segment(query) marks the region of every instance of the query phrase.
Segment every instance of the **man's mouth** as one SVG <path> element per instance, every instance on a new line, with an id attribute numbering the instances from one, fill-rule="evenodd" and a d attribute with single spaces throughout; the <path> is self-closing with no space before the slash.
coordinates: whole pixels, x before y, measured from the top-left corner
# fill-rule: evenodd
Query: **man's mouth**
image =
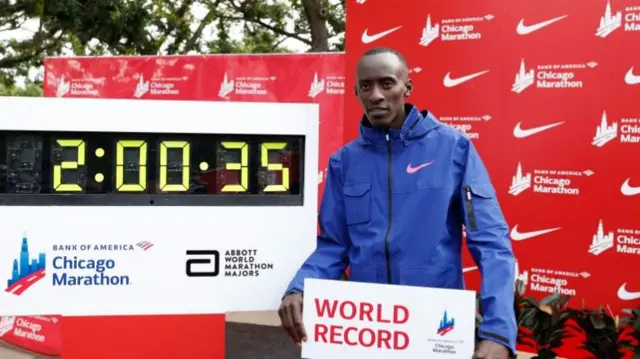
<path id="1" fill-rule="evenodd" d="M 378 116 L 387 114 L 389 112 L 388 109 L 380 108 L 373 108 L 368 111 L 370 115 L 374 116 Z"/>

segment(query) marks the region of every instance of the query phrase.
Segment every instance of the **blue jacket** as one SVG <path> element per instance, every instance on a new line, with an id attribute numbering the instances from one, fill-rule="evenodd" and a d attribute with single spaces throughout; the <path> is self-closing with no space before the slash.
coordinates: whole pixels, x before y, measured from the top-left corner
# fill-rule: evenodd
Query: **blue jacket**
<path id="1" fill-rule="evenodd" d="M 464 288 L 461 254 L 462 246 L 462 224 L 466 227 L 468 248 L 482 275 L 481 309 L 484 319 L 478 332 L 478 337 L 506 345 L 514 354 L 517 332 L 514 305 L 515 260 L 508 235 L 508 228 L 483 162 L 470 140 L 457 130 L 442 124 L 426 111 L 421 112 L 412 105 L 406 105 L 408 114 L 401 130 L 384 130 L 372 128 L 365 116 L 361 122 L 359 138 L 347 144 L 331 156 L 319 215 L 320 233 L 317 239 L 317 248 L 304 263 L 287 288 L 286 294 L 294 292 L 303 293 L 304 278 L 338 279 L 349 265 L 351 281 L 459 289 Z"/>

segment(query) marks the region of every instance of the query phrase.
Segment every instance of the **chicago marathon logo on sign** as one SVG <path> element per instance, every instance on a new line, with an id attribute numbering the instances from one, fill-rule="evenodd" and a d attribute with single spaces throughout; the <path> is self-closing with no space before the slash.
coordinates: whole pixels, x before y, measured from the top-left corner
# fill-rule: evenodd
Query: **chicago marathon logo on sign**
<path id="1" fill-rule="evenodd" d="M 480 130 L 478 127 L 482 128 L 484 124 L 491 120 L 492 116 L 487 114 L 488 115 L 476 116 L 444 116 L 437 118 L 442 122 L 456 129 L 472 140 L 476 140 L 480 138 Z"/>
<path id="2" fill-rule="evenodd" d="M 133 97 L 138 98 L 142 98 L 148 95 L 167 97 L 181 96 L 181 90 L 186 90 L 185 86 L 194 79 L 196 67 L 193 63 L 183 63 L 178 58 L 168 59 L 158 58 L 153 62 L 157 69 L 152 73 L 146 73 L 138 72 L 131 77 L 138 80 L 133 91 Z"/>
<path id="3" fill-rule="evenodd" d="M 459 346 L 465 341 L 457 339 L 452 339 L 446 336 L 455 330 L 455 318 L 445 309 L 441 318 L 437 326 L 436 337 L 428 338 L 428 341 L 434 345 L 430 348 L 433 353 L 444 354 L 455 356 L 459 350 Z"/>
<path id="4" fill-rule="evenodd" d="M 517 273 L 516 280 L 520 280 L 529 291 L 540 293 L 545 293 L 549 294 L 556 293 L 564 295 L 574 296 L 577 294 L 576 287 L 579 282 L 585 280 L 592 275 L 588 272 L 576 272 L 552 269 L 534 268 L 530 268 Z"/>
<path id="5" fill-rule="evenodd" d="M 595 130 L 595 135 L 592 140 L 591 145 L 598 147 L 602 147 L 614 140 L 618 139 L 620 143 L 627 144 L 640 144 L 640 118 L 636 117 L 624 117 L 617 121 L 609 121 L 606 111 L 603 111 L 600 121 Z"/>
<path id="6" fill-rule="evenodd" d="M 598 256 L 612 249 L 619 253 L 633 255 L 640 255 L 640 229 L 622 228 L 617 228 L 615 230 L 606 230 L 602 219 L 600 220 L 596 231 L 592 238 L 588 251 L 591 255 Z"/>
<path id="7" fill-rule="evenodd" d="M 612 6 L 611 1 L 607 0 L 603 14 L 600 18 L 600 21 L 596 30 L 595 35 L 601 38 L 605 38 L 617 30 L 623 28 L 625 32 L 640 32 L 640 4 L 633 6 L 626 6 L 623 11 L 618 7 Z"/>
<path id="8" fill-rule="evenodd" d="M 230 77 L 226 71 L 220 85 L 218 95 L 220 98 L 227 99 L 231 99 L 231 95 L 267 96 L 269 92 L 268 87 L 270 82 L 277 80 L 277 76 L 250 76 Z"/>
<path id="9" fill-rule="evenodd" d="M 519 94 L 532 86 L 539 89 L 575 89 L 584 87 L 584 82 L 581 78 L 581 74 L 588 69 L 595 68 L 598 64 L 592 61 L 587 63 L 563 64 L 544 64 L 535 66 L 531 66 L 526 63 L 525 59 L 522 58 L 519 69 L 515 76 L 511 91 L 515 93 Z"/>
<path id="10" fill-rule="evenodd" d="M 30 250 L 29 241 L 25 233 L 23 236 L 18 257 L 12 261 L 11 272 L 5 292 L 18 296 L 22 295 L 46 277 L 51 279 L 48 285 L 55 287 L 74 287 L 78 286 L 91 287 L 116 287 L 133 285 L 130 270 L 121 268 L 119 264 L 124 260 L 122 252 L 135 252 L 137 246 L 140 251 L 147 251 L 154 245 L 146 240 L 135 244 L 53 244 L 49 250 L 50 258 L 43 251 L 36 253 Z M 137 264 L 137 258 L 132 258 L 131 261 Z"/>
<path id="11" fill-rule="evenodd" d="M 24 235 L 22 240 L 21 247 L 18 257 L 13 260 L 11 275 L 8 280 L 5 292 L 19 296 L 42 279 L 45 277 L 46 260 L 46 256 L 44 252 L 41 252 L 32 258 L 32 254 L 29 250 L 28 238 Z"/>
<path id="12" fill-rule="evenodd" d="M 56 97 L 62 98 L 68 95 L 76 97 L 96 97 L 100 95 L 100 91 L 97 89 L 104 86 L 105 78 L 76 79 L 66 80 L 64 76 L 60 76 L 56 89 Z"/>
<path id="13" fill-rule="evenodd" d="M 446 18 L 439 21 L 433 21 L 429 13 L 426 18 L 426 23 L 422 31 L 419 41 L 420 46 L 427 47 L 435 40 L 439 38 L 442 42 L 457 41 L 478 40 L 482 39 L 482 33 L 478 27 L 482 27 L 482 24 L 492 20 L 496 16 L 489 14 L 482 16 L 458 18 Z"/>
<path id="14" fill-rule="evenodd" d="M 1 338 L 5 335 L 13 330 L 15 322 L 16 317 L 12 316 L 3 316 L 1 317 L 0 318 L 0 338 Z"/>
<path id="15" fill-rule="evenodd" d="M 535 193 L 555 195 L 563 195 L 576 196 L 580 194 L 580 189 L 577 182 L 580 182 L 582 177 L 590 177 L 595 173 L 591 170 L 585 170 L 581 171 L 571 170 L 539 169 L 535 169 L 531 172 L 523 170 L 522 162 L 518 162 L 515 174 L 512 178 L 511 186 L 509 188 L 509 194 L 516 196 L 530 189 Z"/>
<path id="16" fill-rule="evenodd" d="M 445 336 L 447 334 L 455 328 L 455 318 L 451 317 L 450 319 L 447 312 L 445 309 L 443 317 L 440 321 L 440 323 L 438 327 L 437 334 L 441 336 Z"/>
<path id="17" fill-rule="evenodd" d="M 344 86 L 345 80 L 344 76 L 328 76 L 322 79 L 319 77 L 317 72 L 315 72 L 313 80 L 311 81 L 310 88 L 308 93 L 308 97 L 313 98 L 324 92 L 331 95 L 344 95 Z"/>

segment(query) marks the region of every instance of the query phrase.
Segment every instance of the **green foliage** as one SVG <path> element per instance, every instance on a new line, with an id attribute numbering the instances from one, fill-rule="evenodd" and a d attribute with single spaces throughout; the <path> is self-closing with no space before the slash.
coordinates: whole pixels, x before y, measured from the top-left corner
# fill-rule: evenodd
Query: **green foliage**
<path id="1" fill-rule="evenodd" d="M 524 296 L 525 284 L 518 279 L 515 284 L 515 292 L 514 309 L 519 330 L 517 341 L 519 345 L 533 348 L 537 354 L 531 359 L 552 359 L 557 358 L 556 350 L 563 345 L 564 340 L 574 336 L 569 329 L 582 336 L 582 345 L 578 348 L 592 355 L 593 359 L 617 359 L 626 358 L 625 353 L 633 353 L 633 359 L 640 359 L 640 308 L 622 310 L 628 316 L 622 319 L 613 315 L 610 309 L 600 308 L 596 310 L 586 308 L 584 304 L 582 309 L 575 309 L 568 306 L 571 297 L 555 293 L 539 301 L 535 299 Z M 481 324 L 483 319 L 479 311 L 476 320 L 476 328 Z M 480 311 L 479 296 L 477 306 Z"/>
<path id="2" fill-rule="evenodd" d="M 633 355 L 633 359 L 640 359 L 640 307 L 635 309 L 626 309 L 622 311 L 627 315 L 627 317 L 620 319 L 621 325 L 628 327 L 632 329 L 627 338 L 621 343 L 622 347 L 630 351 Z"/>
<path id="3" fill-rule="evenodd" d="M 42 85 L 38 83 L 28 83 L 23 87 L 11 86 L 7 86 L 3 84 L 0 84 L 0 96 L 9 96 L 32 97 L 41 97 L 43 94 Z"/>
<path id="4" fill-rule="evenodd" d="M 226 53 L 254 53 L 293 52 L 284 45 L 285 41 L 297 41 L 308 47 L 309 51 L 344 51 L 345 0 L 99 0 L 21 0 L 12 5 L 6 1 L 0 1 L 0 31 L 4 36 L 0 43 L 0 82 L 10 86 L 16 76 L 26 76 L 30 70 L 41 65 L 45 56 L 65 55 L 88 56 L 113 55 L 154 55 Z M 10 38 L 5 35 L 17 29 L 23 29 L 19 37 Z"/>
<path id="5" fill-rule="evenodd" d="M 571 336 L 565 329 L 571 315 L 571 311 L 567 307 L 567 303 L 571 297 L 555 293 L 539 301 L 533 298 L 521 298 L 522 301 L 518 304 L 519 310 L 517 319 L 518 326 L 528 331 L 528 337 L 532 339 L 538 354 L 532 359 L 552 359 L 557 357 L 556 350 L 562 346 L 564 339 Z"/>
<path id="6" fill-rule="evenodd" d="M 569 327 L 574 329 L 584 335 L 584 340 L 580 348 L 592 354 L 595 358 L 602 359 L 620 359 L 625 357 L 621 347 L 627 342 L 622 340 L 623 328 L 619 326 L 619 319 L 601 307 L 597 310 L 585 309 L 573 311 L 571 316 L 574 323 L 569 324 Z"/>

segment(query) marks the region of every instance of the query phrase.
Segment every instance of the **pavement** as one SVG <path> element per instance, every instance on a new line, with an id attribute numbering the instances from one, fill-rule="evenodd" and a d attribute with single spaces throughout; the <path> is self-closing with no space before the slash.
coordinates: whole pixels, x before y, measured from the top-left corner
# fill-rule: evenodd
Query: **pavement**
<path id="1" fill-rule="evenodd" d="M 276 311 L 266 311 L 264 312 L 236 312 L 227 314 L 226 341 L 226 359 L 244 359 L 248 358 L 263 359 L 300 359 L 300 351 L 296 348 L 283 330 L 279 327 L 280 322 Z M 28 353 L 1 341 L 0 342 L 0 359 L 61 359 L 58 357 L 51 357 Z M 518 352 L 518 359 L 530 359 L 534 355 L 526 353 Z"/>
<path id="2" fill-rule="evenodd" d="M 4 342 L 0 340 L 0 359 L 45 359 L 60 358 L 58 357 L 54 357 L 39 355 L 34 355 L 33 353 L 29 353 L 11 345 Z"/>

